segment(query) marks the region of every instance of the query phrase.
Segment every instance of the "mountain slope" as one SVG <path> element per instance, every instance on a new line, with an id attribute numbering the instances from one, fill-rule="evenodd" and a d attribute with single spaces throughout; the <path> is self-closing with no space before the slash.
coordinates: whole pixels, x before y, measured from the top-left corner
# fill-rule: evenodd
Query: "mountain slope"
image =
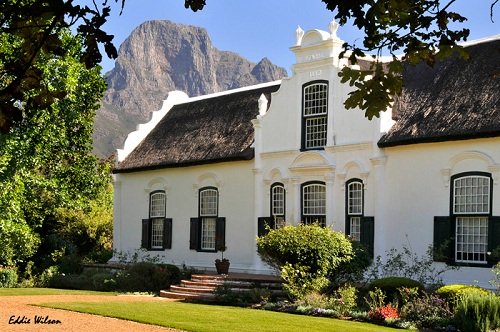
<path id="1" fill-rule="evenodd" d="M 122 146 L 127 134 L 135 129 L 136 125 L 147 121 L 151 112 L 159 109 L 168 92 L 174 90 L 184 91 L 191 97 L 280 79 L 286 76 L 286 70 L 273 64 L 266 58 L 255 64 L 232 52 L 220 51 L 213 46 L 206 30 L 202 28 L 178 24 L 168 21 L 147 21 L 136 28 L 120 47 L 114 69 L 106 74 L 108 88 L 103 98 L 101 107 L 97 113 L 94 129 L 94 152 L 100 156 L 107 156 Z"/>

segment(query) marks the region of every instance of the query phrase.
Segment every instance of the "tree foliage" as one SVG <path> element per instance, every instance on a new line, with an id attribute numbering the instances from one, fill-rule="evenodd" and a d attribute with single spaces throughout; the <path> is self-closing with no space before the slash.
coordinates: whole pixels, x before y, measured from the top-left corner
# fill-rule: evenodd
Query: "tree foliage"
<path id="1" fill-rule="evenodd" d="M 73 36 L 67 29 L 60 32 L 58 37 L 64 50 L 60 56 L 40 56 L 36 62 L 36 67 L 41 71 L 40 86 L 54 94 L 64 93 L 64 98 L 57 98 L 49 105 L 42 105 L 35 101 L 38 91 L 25 91 L 26 96 L 19 106 L 23 114 L 22 118 L 14 122 L 9 132 L 0 134 L 0 212 L 0 246 L 5 254 L 0 257 L 0 264 L 15 264 L 29 258 L 37 249 L 41 238 L 44 242 L 57 226 L 57 211 L 61 208 L 79 208 L 88 209 L 88 202 L 97 197 L 109 182 L 109 169 L 99 163 L 91 153 L 93 120 L 105 87 L 105 83 L 97 66 L 88 70 L 81 60 L 85 55 L 81 38 Z M 16 45 L 0 44 L 2 53 L 8 53 Z"/>
<path id="2" fill-rule="evenodd" d="M 44 84 L 44 69 L 39 65 L 48 59 L 56 57 L 64 57 L 68 51 L 61 36 L 62 31 L 72 26 L 76 27 L 77 34 L 82 37 L 82 52 L 78 60 L 88 69 L 98 64 L 103 59 L 97 45 L 102 44 L 107 55 L 112 58 L 117 58 L 117 51 L 112 42 L 113 37 L 102 30 L 102 26 L 110 14 L 110 7 L 107 0 L 98 5 L 95 1 L 89 2 L 90 6 L 77 4 L 72 0 L 2 0 L 0 4 L 0 132 L 7 132 L 12 128 L 14 121 L 19 121 L 27 116 L 23 111 L 22 104 L 27 103 L 35 109 L 46 109 L 53 103 L 67 94 L 64 90 L 52 89 Z"/>

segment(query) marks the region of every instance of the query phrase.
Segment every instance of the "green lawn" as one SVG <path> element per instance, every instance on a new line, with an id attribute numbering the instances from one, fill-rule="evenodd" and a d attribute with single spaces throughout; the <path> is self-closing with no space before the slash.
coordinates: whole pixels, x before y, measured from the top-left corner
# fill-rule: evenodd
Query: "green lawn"
<path id="1" fill-rule="evenodd" d="M 51 289 L 53 288 L 0 288 L 0 296 L 18 296 L 53 295 L 108 295 L 113 296 L 117 293 L 107 292 L 101 292 L 81 290 Z"/>
<path id="2" fill-rule="evenodd" d="M 205 331 L 209 332 L 220 331 L 239 331 L 243 332 L 268 331 L 322 331 L 347 331 L 351 332 L 364 331 L 394 331 L 395 329 L 359 322 L 352 322 L 328 318 L 295 315 L 261 310 L 224 306 L 196 304 L 180 302 L 110 302 L 103 303 L 84 303 L 80 302 L 66 303 L 53 303 L 41 304 L 44 306 L 94 314 L 139 322 L 190 331 Z"/>

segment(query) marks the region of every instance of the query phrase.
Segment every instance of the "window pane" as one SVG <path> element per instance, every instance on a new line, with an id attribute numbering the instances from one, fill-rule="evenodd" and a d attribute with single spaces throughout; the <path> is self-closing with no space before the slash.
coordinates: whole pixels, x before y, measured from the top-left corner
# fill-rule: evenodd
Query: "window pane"
<path id="1" fill-rule="evenodd" d="M 200 191 L 200 216 L 217 216 L 217 190 L 215 189 L 207 189 Z"/>
<path id="2" fill-rule="evenodd" d="M 311 184 L 303 187 L 303 215 L 326 215 L 326 198 L 325 185 L 321 184 Z"/>
<path id="3" fill-rule="evenodd" d="M 327 118 L 328 117 L 324 116 L 319 117 L 307 118 L 305 122 L 305 148 L 313 148 L 324 147 L 327 142 Z"/>
<path id="4" fill-rule="evenodd" d="M 480 176 L 466 176 L 454 180 L 453 212 L 458 214 L 469 213 L 477 214 L 488 213 L 490 209 L 489 205 L 490 199 L 490 180 L 488 177 Z"/>
<path id="5" fill-rule="evenodd" d="M 283 216 L 285 213 L 285 190 L 283 186 L 281 185 L 276 185 L 272 187 L 271 194 L 271 208 L 272 216 Z"/>
<path id="6" fill-rule="evenodd" d="M 488 217 L 458 217 L 456 220 L 456 243 L 455 247 L 456 251 L 456 260 L 460 262 L 465 262 L 486 263 L 486 257 L 488 238 Z"/>
<path id="7" fill-rule="evenodd" d="M 361 217 L 350 217 L 350 235 L 353 241 L 360 241 L 360 227 Z"/>
<path id="8" fill-rule="evenodd" d="M 201 245 L 201 249 L 206 250 L 215 250 L 216 226 L 216 218 L 202 218 L 202 224 Z"/>
<path id="9" fill-rule="evenodd" d="M 152 222 L 151 244 L 151 248 L 156 249 L 164 248 L 163 247 L 163 240 L 164 226 L 163 219 L 153 219 Z"/>
<path id="10" fill-rule="evenodd" d="M 166 196 L 164 192 L 157 192 L 159 193 L 155 193 L 151 194 L 150 199 L 150 217 L 153 218 L 161 217 L 165 217 Z"/>
<path id="11" fill-rule="evenodd" d="M 310 115 L 327 114 L 327 106 L 328 85 L 325 83 L 317 83 L 308 86 L 304 88 L 304 115 L 306 116 Z"/>
<path id="12" fill-rule="evenodd" d="M 348 185 L 348 214 L 361 215 L 363 211 L 363 204 L 362 200 L 363 196 L 363 184 L 360 182 L 353 182 Z"/>

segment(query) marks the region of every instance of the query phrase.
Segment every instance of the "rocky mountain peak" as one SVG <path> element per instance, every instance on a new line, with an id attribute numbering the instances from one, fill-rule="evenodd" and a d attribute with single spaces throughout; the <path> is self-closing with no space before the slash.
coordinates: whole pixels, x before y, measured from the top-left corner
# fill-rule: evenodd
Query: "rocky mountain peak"
<path id="1" fill-rule="evenodd" d="M 147 121 L 151 112 L 159 109 L 168 92 L 174 90 L 184 91 L 191 97 L 280 79 L 287 76 L 286 70 L 273 64 L 266 58 L 255 64 L 232 52 L 220 51 L 214 47 L 206 30 L 198 27 L 180 24 L 164 20 L 146 21 L 136 28 L 120 47 L 114 69 L 106 74 L 108 86 L 102 101 L 102 105 L 97 115 L 94 131 L 94 151 L 99 155 L 106 156 L 112 153 L 122 145 L 127 134 L 135 129 L 136 125 Z"/>

